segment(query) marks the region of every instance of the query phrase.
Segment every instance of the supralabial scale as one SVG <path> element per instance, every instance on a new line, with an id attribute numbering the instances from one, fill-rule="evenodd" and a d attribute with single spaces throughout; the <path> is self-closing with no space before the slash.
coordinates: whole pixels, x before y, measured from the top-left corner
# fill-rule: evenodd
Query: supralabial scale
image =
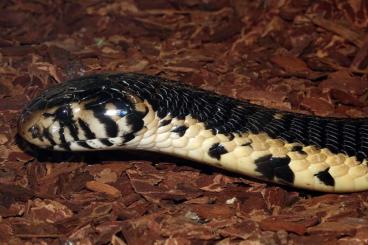
<path id="1" fill-rule="evenodd" d="M 62 151 L 91 151 L 117 149 L 130 149 L 160 152 L 192 160 L 263 180 L 294 186 L 300 188 L 329 192 L 348 192 L 368 190 L 368 169 L 367 165 L 368 145 L 368 119 L 344 119 L 310 116 L 267 108 L 195 88 L 154 76 L 139 74 L 101 74 L 71 80 L 50 88 L 42 93 L 27 106 L 21 115 L 18 127 L 19 134 L 28 142 L 41 148 Z"/>

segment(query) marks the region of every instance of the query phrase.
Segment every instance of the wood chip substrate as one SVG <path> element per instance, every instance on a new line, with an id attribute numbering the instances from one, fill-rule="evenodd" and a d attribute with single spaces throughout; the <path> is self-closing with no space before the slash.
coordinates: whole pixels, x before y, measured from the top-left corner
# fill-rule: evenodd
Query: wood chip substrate
<path id="1" fill-rule="evenodd" d="M 284 0 L 136 0 L 42 1 L 11 0 L 0 2 L 0 244 L 265 244 L 368 244 L 368 192 L 345 194 L 330 194 L 311 192 L 265 183 L 189 161 L 151 153 L 122 151 L 82 153 L 77 154 L 36 151 L 31 154 L 23 148 L 17 135 L 17 119 L 21 110 L 31 99 L 48 86 L 84 75 L 105 72 L 136 72 L 162 76 L 215 92 L 269 107 L 315 115 L 345 117 L 365 117 L 368 113 L 368 2 L 363 0 L 304 0 L 300 1 Z"/>

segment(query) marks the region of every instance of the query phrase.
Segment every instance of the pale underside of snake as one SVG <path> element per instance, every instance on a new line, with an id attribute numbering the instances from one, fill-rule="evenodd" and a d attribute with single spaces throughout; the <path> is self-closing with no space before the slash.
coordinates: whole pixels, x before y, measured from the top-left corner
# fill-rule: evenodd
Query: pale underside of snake
<path id="1" fill-rule="evenodd" d="M 267 108 L 195 88 L 176 82 L 153 76 L 126 73 L 128 74 L 103 74 L 84 77 L 68 81 L 50 88 L 42 93 L 27 106 L 21 115 L 18 126 L 18 133 L 28 142 L 41 148 L 62 151 L 88 151 L 122 149 L 146 150 L 178 156 L 256 178 L 306 189 L 328 192 L 347 192 L 368 190 L 368 119 L 343 119 L 312 116 L 276 110 Z"/>

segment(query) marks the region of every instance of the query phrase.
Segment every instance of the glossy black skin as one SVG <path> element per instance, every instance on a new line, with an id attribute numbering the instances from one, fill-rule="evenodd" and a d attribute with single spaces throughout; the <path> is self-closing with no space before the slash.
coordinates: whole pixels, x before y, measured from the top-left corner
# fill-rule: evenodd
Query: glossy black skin
<path id="1" fill-rule="evenodd" d="M 169 114 L 173 117 L 184 119 L 187 114 L 204 123 L 206 128 L 212 130 L 213 134 L 221 133 L 226 135 L 231 139 L 236 134 L 247 132 L 257 133 L 266 132 L 270 137 L 283 139 L 290 143 L 296 142 L 305 145 L 313 145 L 319 148 L 327 148 L 334 153 L 344 153 L 350 156 L 356 156 L 359 161 L 367 158 L 368 150 L 368 119 L 343 119 L 309 116 L 295 113 L 285 112 L 267 108 L 188 86 L 178 82 L 164 79 L 159 77 L 140 74 L 128 73 L 124 74 L 103 74 L 84 77 L 76 79 L 54 86 L 43 93 L 28 105 L 21 117 L 20 121 L 35 111 L 57 106 L 61 109 L 53 116 L 67 127 L 71 127 L 68 105 L 72 102 L 91 101 L 88 106 L 94 111 L 97 118 L 104 113 L 99 112 L 105 103 L 111 102 L 126 110 L 131 117 L 131 123 L 135 132 L 143 127 L 143 114 L 134 113 L 134 109 L 127 96 L 132 95 L 149 102 L 161 118 Z M 275 176 L 289 182 L 294 180 L 290 169 L 286 169 L 290 159 L 278 159 L 270 157 L 260 159 L 256 162 L 259 171 L 267 178 L 271 179 Z M 109 137 L 114 137 L 117 133 L 114 124 L 101 116 L 100 121 L 105 124 Z M 210 150 L 209 155 L 217 159 L 227 151 L 220 145 L 214 145 Z M 319 174 L 324 182 L 331 184 L 330 177 L 324 173 Z M 180 135 L 184 135 L 186 128 L 184 127 L 174 129 Z M 293 150 L 303 153 L 302 148 L 297 146 Z M 160 122 L 163 125 L 170 123 L 170 120 Z M 130 140 L 135 135 L 129 135 Z"/>

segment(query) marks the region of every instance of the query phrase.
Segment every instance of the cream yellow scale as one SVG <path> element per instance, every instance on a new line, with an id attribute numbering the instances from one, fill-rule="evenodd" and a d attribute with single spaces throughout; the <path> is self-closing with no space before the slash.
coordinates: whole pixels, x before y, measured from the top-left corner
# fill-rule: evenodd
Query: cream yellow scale
<path id="1" fill-rule="evenodd" d="M 255 160 L 263 156 L 270 154 L 277 157 L 289 156 L 291 160 L 289 166 L 295 175 L 294 186 L 298 187 L 331 192 L 336 191 L 341 192 L 348 191 L 353 189 L 357 191 L 367 189 L 368 179 L 368 168 L 365 161 L 362 165 L 353 157 L 348 157 L 343 154 L 333 154 L 327 149 L 323 149 L 319 150 L 312 146 L 303 147 L 303 151 L 308 154 L 302 154 L 290 151 L 295 144 L 284 144 L 284 142 L 278 139 L 272 139 L 266 133 L 256 134 L 246 133 L 236 136 L 231 140 L 226 136 L 222 134 L 213 135 L 211 130 L 205 129 L 204 124 L 188 116 L 183 120 L 172 119 L 172 123 L 162 127 L 158 127 L 161 121 L 169 118 L 159 119 L 154 111 L 150 108 L 149 112 L 144 119 L 146 127 L 139 131 L 134 139 L 126 144 L 127 147 L 149 150 L 158 151 L 201 162 L 235 172 L 251 176 L 258 176 L 262 178 L 261 174 L 256 169 Z M 328 186 L 319 180 L 315 175 L 329 167 L 329 172 L 336 182 L 334 186 Z M 219 160 L 209 156 L 208 152 L 211 146 L 216 143 L 220 143 L 228 152 L 222 155 Z M 175 126 L 180 126 L 183 125 L 189 127 L 182 137 L 171 131 Z"/>

